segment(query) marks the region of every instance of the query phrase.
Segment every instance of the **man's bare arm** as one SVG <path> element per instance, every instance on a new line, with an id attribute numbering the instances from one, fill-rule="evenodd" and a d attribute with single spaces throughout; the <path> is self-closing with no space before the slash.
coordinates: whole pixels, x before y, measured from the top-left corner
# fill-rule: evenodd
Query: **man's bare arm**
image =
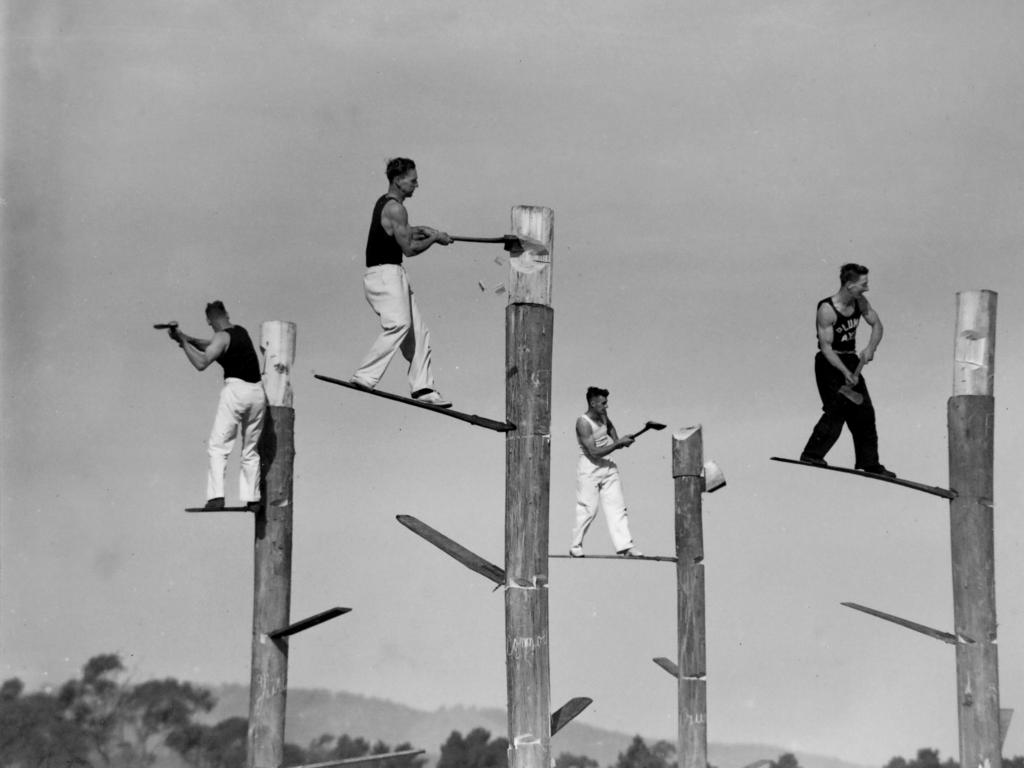
<path id="1" fill-rule="evenodd" d="M 429 227 L 413 227 L 408 224 L 408 215 L 405 207 L 395 200 L 391 200 L 385 206 L 382 212 L 382 226 L 394 236 L 406 257 L 412 257 L 425 251 L 435 243 L 448 245 L 453 241 L 446 233 L 435 230 Z"/>
<path id="2" fill-rule="evenodd" d="M 865 321 L 871 326 L 871 334 L 867 345 L 860 354 L 861 359 L 865 365 L 872 361 L 876 350 L 884 334 L 884 329 L 879 316 L 867 299 L 862 297 L 860 300 L 861 304 L 861 311 Z"/>
<path id="3" fill-rule="evenodd" d="M 186 342 L 201 350 L 205 350 L 211 342 L 211 340 L 200 339 L 183 333 L 181 335 Z"/>
<path id="4" fill-rule="evenodd" d="M 216 361 L 227 348 L 231 337 L 224 331 L 218 331 L 210 341 L 205 343 L 202 349 L 191 343 L 191 338 L 182 333 L 177 333 L 177 339 L 181 342 L 181 346 L 190 363 L 199 371 L 205 370 L 209 365 Z"/>
<path id="5" fill-rule="evenodd" d="M 603 447 L 597 447 L 593 434 L 593 428 L 587 419 L 581 417 L 577 420 L 576 427 L 577 436 L 586 453 L 592 458 L 601 458 L 618 449 L 632 444 L 634 438 L 628 437 L 619 439 L 613 432 L 614 428 L 609 423 L 609 436 L 613 437 L 613 442 Z"/>

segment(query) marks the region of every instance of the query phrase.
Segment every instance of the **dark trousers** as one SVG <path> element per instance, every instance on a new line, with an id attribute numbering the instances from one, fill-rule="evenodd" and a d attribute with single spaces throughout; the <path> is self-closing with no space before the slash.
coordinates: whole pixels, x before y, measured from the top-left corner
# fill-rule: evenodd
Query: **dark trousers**
<path id="1" fill-rule="evenodd" d="M 864 401 L 859 406 L 837 392 L 845 382 L 843 375 L 825 359 L 821 352 L 816 355 L 814 366 L 816 382 L 821 400 L 823 413 L 816 425 L 801 455 L 802 459 L 823 459 L 838 439 L 844 424 L 848 426 L 854 442 L 855 452 L 855 467 L 860 468 L 870 468 L 879 464 L 878 453 L 878 441 L 875 423 L 875 414 L 863 374 L 853 389 L 864 397 Z M 860 361 L 855 353 L 844 353 L 839 356 L 852 372 Z"/>

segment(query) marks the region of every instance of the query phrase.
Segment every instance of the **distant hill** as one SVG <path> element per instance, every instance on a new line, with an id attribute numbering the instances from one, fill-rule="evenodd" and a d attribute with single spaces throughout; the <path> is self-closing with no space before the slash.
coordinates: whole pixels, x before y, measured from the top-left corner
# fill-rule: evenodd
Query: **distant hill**
<path id="1" fill-rule="evenodd" d="M 304 747 L 321 734 L 359 736 L 371 742 L 380 740 L 391 746 L 404 742 L 426 750 L 432 764 L 438 759 L 441 745 L 454 729 L 464 734 L 479 726 L 491 732 L 492 737 L 508 735 L 505 710 L 497 708 L 446 707 L 430 712 L 382 699 L 320 689 L 289 689 L 287 703 L 286 740 Z M 551 745 L 554 757 L 563 752 L 585 755 L 597 760 L 601 768 L 613 765 L 621 752 L 626 750 L 634 735 L 591 727 L 577 720 L 558 733 Z M 759 759 L 774 759 L 788 750 L 771 745 L 710 743 L 708 760 L 718 768 L 742 768 Z M 224 685 L 211 688 L 218 701 L 216 708 L 204 719 L 212 723 L 233 716 L 247 717 L 249 701 L 248 686 Z M 867 768 L 832 757 L 796 752 L 802 768 Z M 649 745 L 658 739 L 641 735 Z M 585 720 L 586 712 L 579 718 Z"/>

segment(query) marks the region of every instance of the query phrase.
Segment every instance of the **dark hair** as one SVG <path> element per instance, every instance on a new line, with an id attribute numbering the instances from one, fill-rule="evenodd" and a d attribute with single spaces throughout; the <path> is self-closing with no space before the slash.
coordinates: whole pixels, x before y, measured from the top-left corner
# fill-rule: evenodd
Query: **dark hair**
<path id="1" fill-rule="evenodd" d="M 226 308 L 221 300 L 214 300 L 206 305 L 205 312 L 207 316 L 227 316 Z"/>
<path id="2" fill-rule="evenodd" d="M 862 276 L 868 274 L 868 268 L 862 265 L 854 263 L 847 263 L 841 266 L 839 273 L 840 281 L 841 285 L 845 285 L 849 282 L 858 280 Z"/>
<path id="3" fill-rule="evenodd" d="M 416 168 L 414 161 L 408 158 L 401 157 L 397 157 L 389 160 L 387 164 L 386 171 L 387 179 L 390 182 L 399 177 Z"/>
<path id="4" fill-rule="evenodd" d="M 599 396 L 606 397 L 609 395 L 609 391 L 605 389 L 591 386 L 587 388 L 586 399 L 588 403 L 594 398 Z"/>

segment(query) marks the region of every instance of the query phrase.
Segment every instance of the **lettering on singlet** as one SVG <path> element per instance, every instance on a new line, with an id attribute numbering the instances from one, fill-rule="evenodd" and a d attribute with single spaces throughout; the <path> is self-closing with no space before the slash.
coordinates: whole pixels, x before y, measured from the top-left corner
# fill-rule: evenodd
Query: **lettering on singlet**
<path id="1" fill-rule="evenodd" d="M 856 333 L 862 315 L 859 300 L 854 301 L 854 308 L 851 314 L 847 316 L 842 315 L 832 301 L 831 296 L 818 302 L 817 308 L 818 312 L 823 304 L 828 304 L 835 313 L 836 318 L 832 326 L 833 335 L 832 348 L 836 353 L 851 353 L 856 351 Z M 817 340 L 817 324 L 815 330 Z"/>

